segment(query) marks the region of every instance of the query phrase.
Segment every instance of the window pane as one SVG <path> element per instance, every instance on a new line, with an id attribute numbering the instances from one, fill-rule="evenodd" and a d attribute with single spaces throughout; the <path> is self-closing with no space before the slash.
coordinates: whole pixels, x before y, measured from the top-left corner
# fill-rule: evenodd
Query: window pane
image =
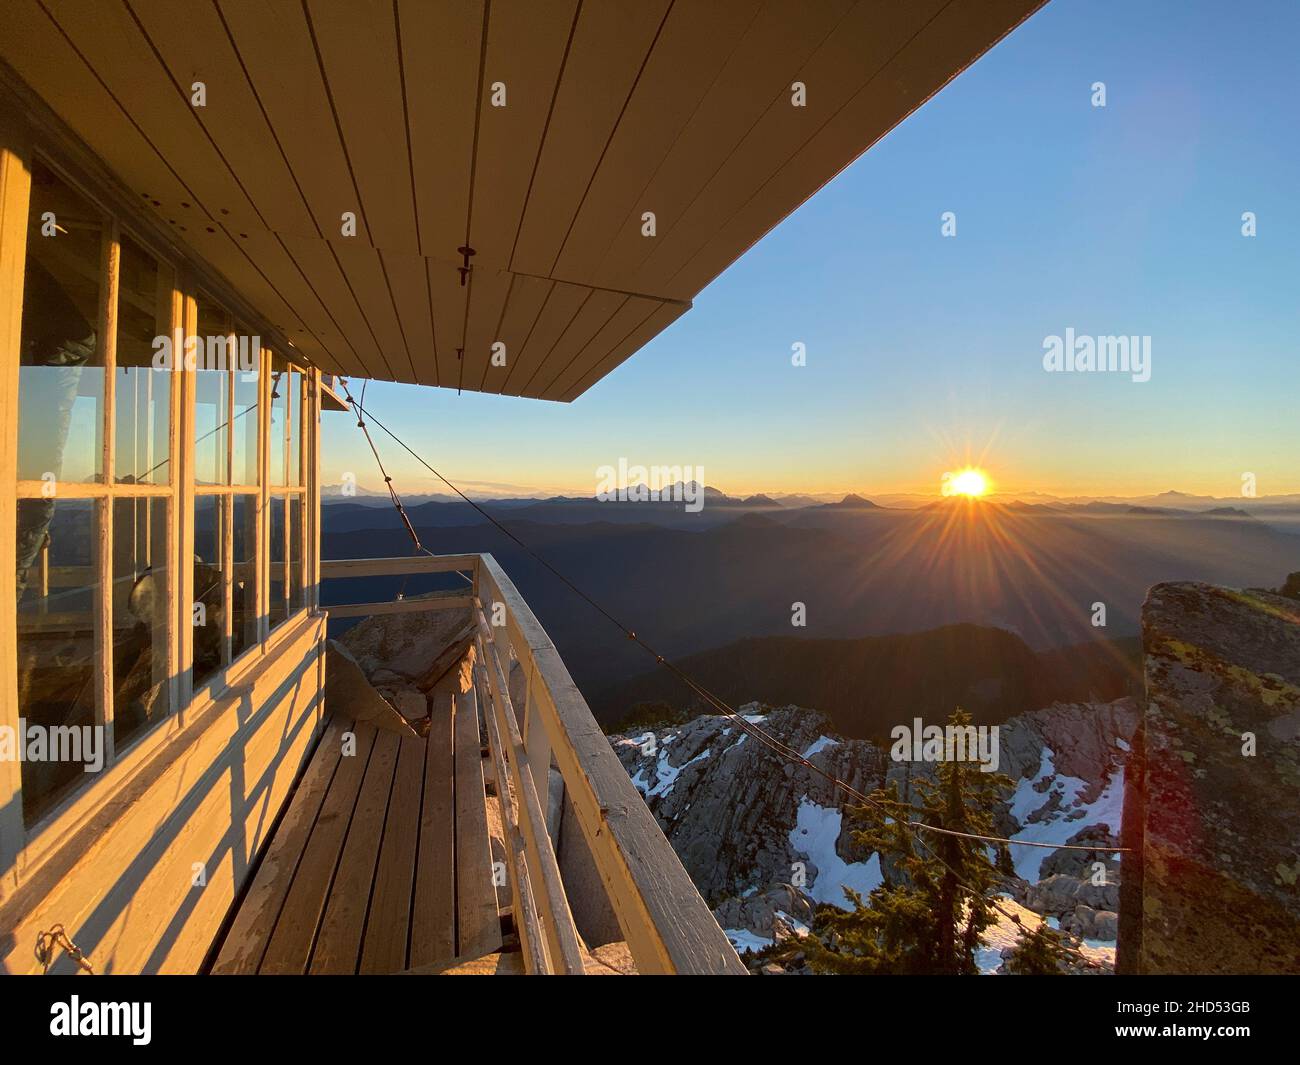
<path id="1" fill-rule="evenodd" d="M 102 442 L 104 377 L 102 350 L 98 337 L 103 220 L 98 210 L 59 179 L 37 160 L 33 165 L 28 244 L 24 283 L 20 359 L 18 479 L 27 480 L 51 479 L 79 483 L 99 480 L 102 475 Z"/>
<path id="2" fill-rule="evenodd" d="M 222 559 L 222 519 L 225 500 L 216 496 L 196 496 L 194 506 L 194 579 L 192 620 L 193 624 L 193 687 L 197 689 L 207 682 L 221 667 L 224 630 Z"/>
<path id="3" fill-rule="evenodd" d="M 305 604 L 304 577 L 301 536 L 303 527 L 304 501 L 303 495 L 297 494 L 289 498 L 290 532 L 289 555 L 290 611 L 295 612 L 304 608 Z"/>
<path id="4" fill-rule="evenodd" d="M 168 500 L 164 498 L 115 499 L 113 506 L 113 648 L 114 734 L 116 748 L 120 749 L 147 726 L 164 719 L 170 711 L 169 658 Z"/>
<path id="5" fill-rule="evenodd" d="M 288 375 L 288 413 L 290 429 L 289 452 L 289 478 L 287 483 L 293 485 L 301 484 L 302 396 L 303 375 L 298 370 L 291 370 Z"/>
<path id="6" fill-rule="evenodd" d="M 197 299 L 197 337 L 203 348 L 196 352 L 195 461 L 195 480 L 197 484 L 228 484 L 228 462 L 227 451 L 230 416 L 229 374 L 225 367 L 225 356 L 228 346 L 226 313 L 220 306 L 201 296 Z"/>
<path id="7" fill-rule="evenodd" d="M 236 657 L 257 642 L 256 581 L 256 518 L 258 499 L 253 495 L 237 495 L 231 497 L 233 516 L 233 535 L 234 585 L 232 590 L 233 608 L 233 635 L 232 656 Z"/>
<path id="8" fill-rule="evenodd" d="M 233 483 L 244 485 L 258 485 L 258 454 L 257 445 L 258 423 L 258 345 L 249 337 L 247 356 L 252 369 L 236 371 L 233 421 L 234 445 Z M 241 338 L 248 334 L 243 330 Z"/>
<path id="9" fill-rule="evenodd" d="M 285 429 L 289 390 L 287 369 L 281 364 L 273 369 L 271 383 L 271 409 L 269 439 L 269 485 L 285 485 Z"/>
<path id="10" fill-rule="evenodd" d="M 102 737 L 84 731 L 95 723 L 94 600 L 94 541 L 96 525 L 94 503 L 89 500 L 26 499 L 17 503 L 17 689 L 20 715 L 28 727 L 78 726 L 83 744 L 90 739 L 102 754 Z M 48 809 L 63 790 L 85 779 L 85 760 L 47 758 L 23 761 L 21 768 L 23 811 L 29 824 Z"/>
<path id="11" fill-rule="evenodd" d="M 284 537 L 286 511 L 285 498 L 279 495 L 270 497 L 270 600 L 268 613 L 271 628 L 284 621 L 287 616 L 287 602 L 288 590 L 285 580 L 285 561 L 286 557 Z"/>
<path id="12" fill-rule="evenodd" d="M 169 336 L 172 298 L 171 268 L 163 266 L 124 234 L 121 241 L 116 360 L 117 369 L 114 376 L 116 421 L 114 466 L 118 482 L 164 484 L 170 481 L 169 447 L 170 393 L 174 376 L 169 369 L 154 369 L 155 338 Z"/>

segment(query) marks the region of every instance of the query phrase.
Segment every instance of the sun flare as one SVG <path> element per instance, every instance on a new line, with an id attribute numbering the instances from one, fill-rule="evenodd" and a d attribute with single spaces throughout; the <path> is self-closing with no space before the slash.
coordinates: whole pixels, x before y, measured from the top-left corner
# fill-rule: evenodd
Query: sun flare
<path id="1" fill-rule="evenodd" d="M 977 498 L 986 494 L 989 488 L 989 482 L 986 474 L 981 470 L 972 467 L 968 467 L 961 470 L 945 475 L 942 491 L 945 496 L 962 496 L 970 498 Z"/>

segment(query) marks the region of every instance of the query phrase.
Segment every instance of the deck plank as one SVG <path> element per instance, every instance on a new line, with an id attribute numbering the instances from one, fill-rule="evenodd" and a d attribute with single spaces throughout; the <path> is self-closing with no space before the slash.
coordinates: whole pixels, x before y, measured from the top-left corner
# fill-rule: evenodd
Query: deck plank
<path id="1" fill-rule="evenodd" d="M 382 731 L 377 736 L 350 824 L 309 967 L 312 974 L 356 974 L 372 889 L 375 882 L 382 838 L 398 757 L 400 738 L 395 732 Z"/>
<path id="2" fill-rule="evenodd" d="M 364 973 L 394 973 L 406 968 L 412 897 L 415 889 L 415 870 L 420 828 L 426 741 L 415 737 L 400 738 L 398 761 L 383 831 L 383 838 L 362 948 L 360 971 Z"/>
<path id="3" fill-rule="evenodd" d="M 415 892 L 412 908 L 409 962 L 411 966 L 446 963 L 456 956 L 455 929 L 456 923 L 455 892 L 453 773 L 453 697 L 449 691 L 437 691 L 431 700 L 431 725 L 427 743 Z"/>
<path id="4" fill-rule="evenodd" d="M 271 838 L 249 888 L 241 902 L 210 971 L 216 974 L 239 975 L 256 973 L 268 941 L 280 914 L 298 865 L 340 759 L 342 735 L 353 726 L 349 719 L 332 719 L 327 724 L 298 785 L 290 797 L 288 808 Z"/>
<path id="5" fill-rule="evenodd" d="M 474 691 L 472 686 L 468 691 L 455 694 L 455 720 L 456 855 L 458 954 L 462 957 L 474 957 L 494 952 L 500 948 L 502 941 L 488 832 L 478 713 Z"/>
<path id="6" fill-rule="evenodd" d="M 323 913 L 376 736 L 376 729 L 360 723 L 355 727 L 356 753 L 342 758 L 316 820 L 259 970 L 263 973 L 289 974 L 306 972 L 321 917 Z"/>

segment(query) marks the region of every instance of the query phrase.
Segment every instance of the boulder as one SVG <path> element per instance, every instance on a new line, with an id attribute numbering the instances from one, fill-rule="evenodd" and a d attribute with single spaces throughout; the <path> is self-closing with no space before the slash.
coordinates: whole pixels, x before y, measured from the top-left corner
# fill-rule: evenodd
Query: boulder
<path id="1" fill-rule="evenodd" d="M 1296 973 L 1300 966 L 1300 602 L 1264 591 L 1226 589 L 1192 581 L 1153 585 L 1142 608 L 1147 703 L 1135 749 L 1138 771 L 1127 774 L 1123 839 L 1125 895 L 1119 941 L 1119 971 L 1142 973 Z"/>
<path id="2" fill-rule="evenodd" d="M 1119 861 L 1115 856 L 1120 844 L 1118 834 L 1105 824 L 1091 825 L 1076 833 L 1067 840 L 1068 846 L 1097 846 L 1095 851 L 1084 851 L 1060 849 L 1054 852 L 1043 861 L 1039 871 L 1040 879 L 1059 874 L 1083 878 L 1091 875 L 1094 865 L 1099 862 L 1106 868 L 1108 879 L 1118 880 Z"/>
<path id="3" fill-rule="evenodd" d="M 1119 899 L 1119 884 L 1109 879 L 1099 886 L 1090 879 L 1081 879 L 1061 874 L 1057 874 L 1025 888 L 1025 905 L 1039 914 L 1062 916 L 1073 913 L 1080 904 L 1099 909 L 1114 911 L 1118 909 Z"/>
<path id="4" fill-rule="evenodd" d="M 1072 913 L 1061 919 L 1060 924 L 1061 929 L 1083 939 L 1104 940 L 1114 941 L 1117 937 L 1118 916 L 1114 911 L 1100 910 L 1084 904 L 1079 904 Z"/>
<path id="5" fill-rule="evenodd" d="M 410 736 L 418 735 L 414 729 L 383 697 L 371 684 L 347 647 L 330 639 L 326 648 L 326 673 L 324 689 L 325 706 L 329 712 L 371 724 L 377 728 Z"/>
<path id="6" fill-rule="evenodd" d="M 469 608 L 448 608 L 410 613 L 376 615 L 367 618 L 343 634 L 340 640 L 373 683 L 394 685 L 405 682 L 426 690 L 461 658 L 474 630 Z"/>
<path id="7" fill-rule="evenodd" d="M 713 913 L 720 926 L 726 929 L 743 929 L 761 937 L 780 940 L 798 932 L 798 926 L 812 927 L 814 902 L 802 891 L 789 884 L 776 884 L 764 891 L 724 900 Z"/>
<path id="8" fill-rule="evenodd" d="M 424 693 L 414 688 L 403 688 L 393 692 L 392 703 L 400 715 L 408 721 L 414 722 L 426 718 L 429 713 L 428 701 Z"/>

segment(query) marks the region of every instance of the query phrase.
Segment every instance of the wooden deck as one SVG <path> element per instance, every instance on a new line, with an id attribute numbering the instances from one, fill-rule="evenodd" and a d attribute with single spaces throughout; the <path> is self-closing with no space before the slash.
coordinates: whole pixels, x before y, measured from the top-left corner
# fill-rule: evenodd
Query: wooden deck
<path id="1" fill-rule="evenodd" d="M 503 946 L 489 840 L 478 716 L 473 689 L 467 693 L 435 692 L 428 739 L 401 736 L 333 714 L 229 927 L 211 969 L 212 973 L 393 973 L 414 967 L 434 967 L 489 955 Z M 355 734 L 355 753 L 343 755 L 344 736 Z"/>

